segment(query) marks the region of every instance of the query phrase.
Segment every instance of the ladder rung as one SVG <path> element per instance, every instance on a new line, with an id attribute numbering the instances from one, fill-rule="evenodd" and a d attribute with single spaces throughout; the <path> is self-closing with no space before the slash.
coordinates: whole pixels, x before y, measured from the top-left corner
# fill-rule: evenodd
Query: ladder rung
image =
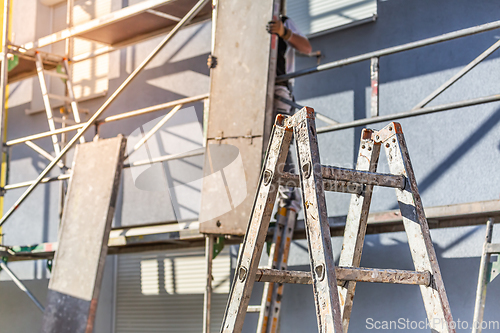
<path id="1" fill-rule="evenodd" d="M 344 181 L 332 180 L 327 179 L 323 179 L 324 190 L 327 191 L 347 193 L 357 194 L 361 194 L 363 190 L 363 185 L 361 184 Z M 279 184 L 283 186 L 300 187 L 300 182 L 299 175 L 286 172 L 281 175 L 279 180 Z"/>
<path id="2" fill-rule="evenodd" d="M 337 267 L 336 269 L 337 279 L 343 281 L 371 282 L 378 283 L 402 284 L 415 285 L 422 285 L 429 286 L 431 281 L 431 276 L 430 272 L 426 271 L 421 272 L 404 270 L 384 269 L 365 268 L 343 267 Z"/>
<path id="3" fill-rule="evenodd" d="M 252 312 L 252 313 L 256 312 L 260 312 L 262 307 L 260 306 L 262 305 L 249 305 L 247 308 L 247 312 Z"/>
<path id="4" fill-rule="evenodd" d="M 266 282 L 279 283 L 302 284 L 312 284 L 312 277 L 310 272 L 300 271 L 277 270 L 275 269 L 258 269 L 256 275 L 255 282 Z"/>
<path id="5" fill-rule="evenodd" d="M 72 99 L 68 97 L 49 93 L 47 95 L 49 98 L 58 100 L 65 101 L 70 103 L 74 101 Z"/>
<path id="6" fill-rule="evenodd" d="M 347 181 L 364 184 L 398 188 L 403 189 L 405 188 L 406 182 L 405 177 L 401 175 L 384 174 L 380 173 L 374 173 L 365 171 L 361 171 L 330 166 L 322 166 L 322 175 L 324 179 L 334 180 L 339 181 Z"/>
<path id="7" fill-rule="evenodd" d="M 486 248 L 486 252 L 491 253 L 496 253 L 500 254 L 500 243 L 494 244 L 490 244 L 492 243 L 488 244 Z"/>
<path id="8" fill-rule="evenodd" d="M 61 124 L 64 123 L 67 125 L 75 125 L 77 124 L 74 120 L 67 118 L 69 119 L 64 119 L 60 117 L 53 117 L 54 122 L 61 123 Z"/>
<path id="9" fill-rule="evenodd" d="M 377 283 L 405 284 L 414 285 L 429 285 L 431 280 L 431 276 L 430 272 L 419 272 L 402 270 L 382 269 L 364 268 L 342 267 L 336 267 L 337 284 L 342 286 L 344 281 L 370 282 Z M 270 269 L 258 269 L 255 282 L 289 283 L 296 284 L 312 284 L 312 277 L 310 272 L 302 271 L 286 271 Z"/>
<path id="10" fill-rule="evenodd" d="M 55 72 L 55 71 L 44 70 L 44 74 L 47 74 L 51 76 L 58 77 L 63 79 L 67 79 L 69 78 L 67 74 Z"/>

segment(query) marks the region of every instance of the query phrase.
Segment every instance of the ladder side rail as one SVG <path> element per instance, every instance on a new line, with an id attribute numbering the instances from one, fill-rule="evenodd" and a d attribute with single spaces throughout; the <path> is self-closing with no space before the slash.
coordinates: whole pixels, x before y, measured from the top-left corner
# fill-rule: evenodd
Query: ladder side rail
<path id="1" fill-rule="evenodd" d="M 51 132 L 56 130 L 52 112 L 52 108 L 50 103 L 50 99 L 44 75 L 44 71 L 43 62 L 41 56 L 39 52 L 36 53 L 36 68 L 42 94 L 43 100 L 48 122 L 49 128 Z M 60 155 L 60 148 L 57 135 L 53 134 L 51 137 L 54 149 L 56 155 Z"/>
<path id="2" fill-rule="evenodd" d="M 367 228 L 368 215 L 372 197 L 373 189 L 374 185 L 366 185 L 362 194 L 352 194 L 344 233 L 343 244 L 339 262 L 339 267 L 359 267 Z M 358 156 L 356 170 L 361 171 L 376 172 L 380 153 L 380 143 L 375 143 L 371 137 L 373 131 L 363 128 Z M 346 281 L 344 285 L 338 287 L 341 303 L 342 318 L 344 331 L 347 333 L 351 314 L 356 285 L 356 281 Z"/>
<path id="3" fill-rule="evenodd" d="M 389 167 L 392 174 L 407 176 L 406 189 L 395 189 L 398 202 L 401 212 L 408 241 L 416 271 L 430 271 L 432 275 L 432 281 L 430 286 L 420 286 L 421 293 L 429 322 L 432 330 L 437 333 L 455 333 L 456 331 L 438 262 L 431 238 L 428 224 L 425 215 L 414 172 L 410 160 L 405 140 L 399 123 L 392 122 L 383 129 L 375 134 L 375 141 L 380 142 L 384 147 L 388 160 Z"/>
<path id="4" fill-rule="evenodd" d="M 294 210 L 288 209 L 287 220 L 287 224 L 285 227 L 284 235 L 281 244 L 280 248 L 280 252 L 279 263 L 277 269 L 283 271 L 287 269 L 288 265 L 288 261 L 290 250 L 292 240 L 296 222 L 297 214 Z M 270 333 L 277 333 L 278 331 L 280 314 L 281 312 L 281 302 L 283 295 L 284 287 L 284 283 L 277 283 L 277 286 L 275 286 L 271 300 L 270 309 L 269 321 L 270 323 L 268 331 Z"/>
<path id="5" fill-rule="evenodd" d="M 239 257 L 232 286 L 222 324 L 221 333 L 239 333 L 242 329 L 247 308 L 255 280 L 255 276 L 267 233 L 278 190 L 278 184 L 279 174 L 282 172 L 292 137 L 292 129 L 284 127 L 284 117 L 278 115 L 273 130 L 263 169 L 260 176 L 259 184 L 246 234 Z"/>
<path id="6" fill-rule="evenodd" d="M 212 287 L 213 271 L 213 267 L 214 235 L 205 235 L 205 247 L 206 269 L 206 286 L 204 294 L 204 299 L 203 322 L 203 333 L 210 333 L 211 315 L 211 309 L 213 288 Z"/>
<path id="7" fill-rule="evenodd" d="M 319 333 L 339 333 L 343 332 L 333 253 L 331 243 L 331 238 L 326 207 L 318 145 L 317 140 L 314 112 L 312 108 L 306 107 L 287 120 L 289 125 L 293 126 L 296 144 L 302 189 L 302 197 L 311 268 L 313 275 L 313 286 Z"/>
<path id="8" fill-rule="evenodd" d="M 284 207 L 279 207 L 275 230 L 273 235 L 273 239 L 269 255 L 268 268 L 274 269 L 278 269 L 278 259 L 279 261 L 282 239 L 286 224 L 285 222 L 287 209 Z M 274 283 L 267 282 L 264 284 L 262 296 L 261 307 L 256 333 L 267 333 L 268 329 L 268 322 L 270 314 L 272 295 L 275 287 Z"/>
<path id="9" fill-rule="evenodd" d="M 488 266 L 490 262 L 491 257 L 491 253 L 488 252 L 488 247 L 491 243 L 492 239 L 493 227 L 493 219 L 489 219 L 487 223 L 485 241 L 483 245 L 483 249 L 481 258 L 476 295 L 473 322 L 473 326 L 472 333 L 481 333 L 482 331 L 481 323 L 483 322 L 484 313 L 486 296 L 488 279 Z"/>
<path id="10" fill-rule="evenodd" d="M 67 77 L 66 81 L 66 85 L 68 96 L 71 100 L 70 104 L 75 122 L 80 124 L 81 120 L 77 102 L 74 93 L 74 89 L 72 81 L 72 77 L 68 61 L 65 57 L 63 63 L 64 67 Z M 81 143 L 85 143 L 85 139 L 83 135 L 79 138 Z"/>

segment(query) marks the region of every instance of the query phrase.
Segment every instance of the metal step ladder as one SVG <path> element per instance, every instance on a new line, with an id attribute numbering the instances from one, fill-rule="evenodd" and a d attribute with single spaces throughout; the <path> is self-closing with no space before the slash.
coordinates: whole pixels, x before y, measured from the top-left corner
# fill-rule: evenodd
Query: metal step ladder
<path id="1" fill-rule="evenodd" d="M 486 230 L 486 234 L 481 260 L 476 297 L 472 333 L 481 333 L 483 328 L 482 325 L 483 321 L 486 297 L 487 285 L 493 281 L 500 273 L 500 243 L 493 244 L 492 241 L 494 218 L 490 218 L 487 223 Z M 496 261 L 492 261 L 492 255 L 497 255 Z"/>
<path id="2" fill-rule="evenodd" d="M 419 285 L 431 330 L 435 332 L 455 332 L 451 312 L 416 182 L 401 127 L 398 123 L 391 123 L 379 131 L 363 129 L 358 161 L 356 170 L 321 165 L 317 141 L 314 110 L 306 107 L 290 118 L 278 115 L 275 123 L 245 238 L 239 258 L 221 329 L 223 333 L 241 332 L 254 282 L 258 280 L 264 282 L 312 284 L 314 293 L 319 333 L 347 332 L 356 282 L 371 282 Z M 259 269 L 258 265 L 277 193 L 278 184 L 282 184 L 282 179 L 301 187 L 311 268 L 310 272 L 290 271 L 271 269 Z M 359 267 L 373 185 L 395 188 L 416 271 L 363 268 Z M 352 195 L 339 267 L 335 267 L 325 199 L 324 190 L 344 191 L 345 181 Z M 300 175 L 286 174 L 282 170 L 293 134 L 295 138 Z M 375 173 L 381 147 L 385 149 L 391 173 L 387 174 Z"/>
<path id="3" fill-rule="evenodd" d="M 52 70 L 45 70 L 41 53 L 36 51 L 36 68 L 43 98 L 43 101 L 46 113 L 50 131 L 55 131 L 55 122 L 52 111 L 51 99 L 59 100 L 70 104 L 74 119 L 77 124 L 81 122 L 78 106 L 75 97 L 67 58 L 63 58 L 62 62 L 64 70 L 64 73 L 60 73 Z M 63 96 L 49 93 L 48 90 L 45 78 L 45 74 L 60 78 L 65 82 L 67 94 L 69 96 Z M 53 135 L 51 136 L 56 156 L 60 153 L 60 147 L 57 135 Z M 80 139 L 81 144 L 85 142 L 83 135 Z"/>
<path id="4" fill-rule="evenodd" d="M 296 222 L 297 218 L 297 213 L 292 209 L 282 207 L 278 209 L 276 225 L 269 253 L 269 259 L 268 268 L 278 270 L 286 270 L 287 268 L 289 253 Z M 280 283 L 265 282 L 263 290 L 261 304 L 254 306 L 248 306 L 247 312 L 259 312 L 259 319 L 257 329 L 257 333 L 275 333 L 278 331 L 279 319 L 283 294 L 284 285 Z"/>

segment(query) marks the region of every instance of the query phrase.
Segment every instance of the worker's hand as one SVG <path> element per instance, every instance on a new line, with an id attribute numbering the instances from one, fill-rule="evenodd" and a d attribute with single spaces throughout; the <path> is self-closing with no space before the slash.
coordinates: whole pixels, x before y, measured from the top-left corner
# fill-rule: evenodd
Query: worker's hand
<path id="1" fill-rule="evenodd" d="M 286 29 L 280 19 L 276 20 L 269 21 L 266 27 L 266 28 L 269 33 L 279 35 L 277 36 L 282 37 L 285 35 L 286 31 Z"/>

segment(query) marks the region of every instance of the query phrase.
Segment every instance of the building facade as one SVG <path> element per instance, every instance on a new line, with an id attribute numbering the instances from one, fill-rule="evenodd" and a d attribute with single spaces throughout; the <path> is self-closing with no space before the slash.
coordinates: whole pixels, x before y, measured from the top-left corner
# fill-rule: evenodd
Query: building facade
<path id="1" fill-rule="evenodd" d="M 287 12 L 309 36 L 313 49 L 321 51 L 322 64 L 487 23 L 497 21 L 499 5 L 495 0 L 346 1 L 288 0 Z M 500 160 L 500 101 L 397 120 L 402 124 L 425 208 L 499 200 L 497 165 Z M 205 275 L 203 248 L 108 255 L 95 328 L 95 333 L 150 332 L 201 332 Z M 407 112 L 500 38 L 498 29 L 379 58 L 379 115 Z M 124 168 L 113 227 L 152 225 L 171 221 L 193 221 L 199 212 L 203 157 L 195 156 L 179 160 L 162 162 L 160 170 Z M 205 20 L 181 30 L 106 112 L 108 116 L 209 92 L 209 71 L 206 62 L 211 50 L 211 21 Z M 371 117 L 370 60 L 294 79 L 294 91 L 296 103 L 309 106 L 340 123 Z M 475 226 L 432 229 L 432 235 L 455 321 L 467 322 L 456 331 L 470 331 L 485 226 Z M 84 120 L 90 117 L 162 39 L 160 35 L 77 64 L 73 74 L 80 107 L 87 110 Z M 413 286 L 366 284 L 359 283 L 349 330 L 359 332 L 375 328 L 375 322 L 418 323 L 426 318 L 419 290 Z M 39 186 L 2 229 L 4 245 L 23 245 L 56 242 L 59 219 L 60 185 L 54 182 Z M 12 31 L 15 44 L 21 45 L 65 28 L 66 3 L 55 1 L 15 0 L 12 7 Z M 9 84 L 8 140 L 48 130 L 38 80 L 33 77 Z M 183 106 L 171 125 L 161 128 L 150 147 L 153 157 L 201 148 L 203 144 L 203 102 Z M 439 105 L 498 94 L 500 61 L 496 51 L 428 105 Z M 25 332 L 39 330 L 42 314 L 4 273 L 0 271 L 0 297 L 9 301 L 0 303 L 1 332 Z M 361 265 L 365 267 L 413 269 L 405 233 L 394 232 L 367 236 Z M 281 332 L 312 332 L 316 326 L 312 286 L 286 285 L 281 320 Z M 356 162 L 362 126 L 319 135 L 322 164 L 353 168 Z M 217 331 L 223 313 L 238 250 L 238 246 L 227 246 L 214 262 L 213 331 Z M 12 148 L 9 184 L 35 179 L 48 162 L 23 144 Z M 43 304 L 50 273 L 45 259 L 10 263 L 10 267 Z M 162 111 L 100 126 L 99 137 L 106 138 L 122 133 L 132 140 L 151 128 L 153 121 L 166 113 Z M 81 23 L 140 2 L 131 0 L 76 0 L 73 24 Z M 376 188 L 371 209 L 376 212 L 397 209 L 397 201 L 392 189 Z M 327 193 L 328 215 L 333 219 L 346 215 L 350 196 L 342 193 Z M 489 286 L 484 320 L 498 322 L 500 287 L 498 280 Z M 308 269 L 307 243 L 303 240 L 293 241 L 289 265 L 291 269 Z M 102 45 L 76 39 L 73 54 L 82 54 L 99 49 Z M 317 58 L 296 56 L 296 70 L 317 65 Z M 24 190 L 16 189 L 6 193 L 4 207 L 9 208 Z M 254 332 L 257 322 L 256 314 L 248 314 L 244 332 Z M 335 258 L 340 254 L 342 237 L 332 237 Z M 50 138 L 36 141 L 46 151 L 53 151 Z M 260 285 L 254 289 L 251 304 L 257 304 L 260 299 Z M 45 52 L 63 52 L 64 44 L 53 44 Z M 379 172 L 388 172 L 388 166 L 381 157 Z M 53 80 L 49 89 L 63 89 L 60 82 Z M 380 122 L 367 127 L 381 129 L 388 122 Z M 500 242 L 500 230 L 495 230 L 493 242 Z M 94 132 L 85 134 L 86 141 L 93 140 Z M 405 326 L 400 331 L 413 331 Z M 318 120 L 317 127 L 326 125 Z"/>

